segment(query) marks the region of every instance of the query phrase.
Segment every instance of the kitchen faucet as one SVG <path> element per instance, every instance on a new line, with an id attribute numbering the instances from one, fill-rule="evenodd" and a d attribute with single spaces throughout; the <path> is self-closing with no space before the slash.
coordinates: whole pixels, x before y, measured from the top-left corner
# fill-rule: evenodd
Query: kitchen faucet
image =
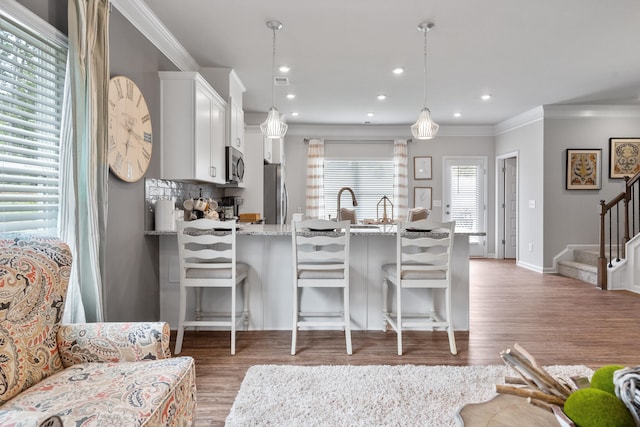
<path id="1" fill-rule="evenodd" d="M 352 199 L 352 204 L 354 207 L 358 205 L 354 191 L 351 188 L 347 187 L 342 187 L 339 191 L 337 197 L 337 213 L 336 220 L 339 221 L 341 220 L 341 215 L 340 211 L 341 207 L 341 196 L 344 191 L 348 191 L 351 193 Z"/>

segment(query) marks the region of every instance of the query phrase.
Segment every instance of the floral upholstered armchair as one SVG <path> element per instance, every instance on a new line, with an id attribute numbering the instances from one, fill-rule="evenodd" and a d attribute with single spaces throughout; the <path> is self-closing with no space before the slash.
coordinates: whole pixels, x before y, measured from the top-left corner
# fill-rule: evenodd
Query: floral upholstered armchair
<path id="1" fill-rule="evenodd" d="M 71 324 L 60 325 L 72 259 L 67 245 L 57 239 L 20 236 L 0 239 L 0 425 L 21 426 L 191 426 L 196 403 L 195 366 L 192 357 L 171 357 L 169 349 L 169 325 L 163 322 Z"/>

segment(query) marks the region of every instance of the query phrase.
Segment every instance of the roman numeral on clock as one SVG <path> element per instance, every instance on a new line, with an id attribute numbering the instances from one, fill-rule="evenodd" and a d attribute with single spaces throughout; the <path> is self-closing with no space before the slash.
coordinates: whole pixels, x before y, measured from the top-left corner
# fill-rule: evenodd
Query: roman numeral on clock
<path id="1" fill-rule="evenodd" d="M 122 89 L 120 80 L 115 80 L 115 86 L 119 97 L 121 100 L 124 96 L 123 93 L 123 89 Z"/>
<path id="2" fill-rule="evenodd" d="M 127 98 L 131 100 L 133 100 L 133 82 L 129 80 L 127 82 Z"/>

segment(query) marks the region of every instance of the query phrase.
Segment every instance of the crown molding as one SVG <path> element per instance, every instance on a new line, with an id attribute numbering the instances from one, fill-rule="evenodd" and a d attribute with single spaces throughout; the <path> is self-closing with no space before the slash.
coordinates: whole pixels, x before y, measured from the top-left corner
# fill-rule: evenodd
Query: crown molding
<path id="1" fill-rule="evenodd" d="M 495 136 L 503 134 L 524 126 L 543 120 L 545 111 L 542 106 L 540 106 L 530 110 L 496 124 L 493 128 L 493 135 Z"/>
<path id="2" fill-rule="evenodd" d="M 110 0 L 119 12 L 153 44 L 170 60 L 182 71 L 198 71 L 199 65 L 188 52 L 146 4 L 143 0 Z"/>
<path id="3" fill-rule="evenodd" d="M 404 138 L 411 139 L 410 124 L 404 125 L 356 125 L 334 124 L 307 124 L 289 123 L 289 127 L 287 135 L 296 136 L 322 135 L 326 137 L 362 137 L 374 139 L 387 139 Z M 472 126 L 456 125 L 451 126 L 441 125 L 439 132 L 434 141 L 441 137 L 493 136 L 493 126 L 486 126 L 476 125 Z M 245 121 L 247 126 L 256 125 L 263 121 L 266 117 L 266 113 L 245 112 Z"/>
<path id="4" fill-rule="evenodd" d="M 545 119 L 550 118 L 556 119 L 581 118 L 636 118 L 640 117 L 640 106 L 636 105 L 550 105 L 544 107 L 544 115 Z"/>

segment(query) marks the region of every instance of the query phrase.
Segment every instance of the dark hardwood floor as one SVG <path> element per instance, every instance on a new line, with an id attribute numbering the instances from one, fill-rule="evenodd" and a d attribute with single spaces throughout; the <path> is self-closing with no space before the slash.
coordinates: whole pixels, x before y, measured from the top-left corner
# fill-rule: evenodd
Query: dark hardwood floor
<path id="1" fill-rule="evenodd" d="M 503 364 L 498 353 L 518 342 L 531 352 L 541 364 L 584 364 L 593 368 L 612 363 L 633 366 L 640 364 L 640 295 L 622 291 L 602 291 L 591 285 L 566 277 L 539 274 L 516 266 L 513 261 L 473 259 L 470 264 L 470 332 L 456 332 L 458 355 L 450 355 L 446 332 L 407 332 L 404 339 L 404 356 L 397 356 L 395 332 L 357 331 L 352 332 L 353 356 L 346 355 L 344 335 L 338 331 L 305 331 L 298 334 L 298 355 L 290 356 L 290 331 L 251 331 L 238 333 L 236 356 L 229 354 L 230 337 L 228 332 L 186 332 L 181 355 L 192 355 L 196 361 L 198 400 L 195 426 L 222 426 L 248 367 L 257 364 L 297 364 L 301 365 L 346 364 L 362 365 L 373 364 L 475 365 L 486 364 Z"/>

